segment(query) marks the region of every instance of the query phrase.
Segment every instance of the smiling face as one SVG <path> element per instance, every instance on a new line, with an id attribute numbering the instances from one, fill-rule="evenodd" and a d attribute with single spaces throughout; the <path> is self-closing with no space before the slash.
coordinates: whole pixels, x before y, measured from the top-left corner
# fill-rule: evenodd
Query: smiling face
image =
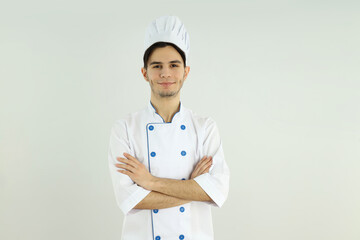
<path id="1" fill-rule="evenodd" d="M 182 89 L 183 84 L 186 79 L 190 69 L 188 66 L 184 68 L 184 64 L 181 55 L 171 46 L 167 46 L 162 48 L 158 48 L 153 51 L 148 61 L 147 69 L 143 68 L 141 70 L 145 80 L 149 82 L 153 96 L 157 98 L 169 98 L 178 97 L 181 87 Z"/>

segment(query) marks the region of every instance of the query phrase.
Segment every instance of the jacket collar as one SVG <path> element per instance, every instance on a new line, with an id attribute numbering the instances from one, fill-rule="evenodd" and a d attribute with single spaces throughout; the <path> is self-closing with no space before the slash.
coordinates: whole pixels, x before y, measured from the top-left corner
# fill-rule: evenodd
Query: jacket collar
<path id="1" fill-rule="evenodd" d="M 151 115 L 152 115 L 156 122 L 158 122 L 165 123 L 164 119 L 157 113 L 155 108 L 152 104 L 151 101 L 149 101 L 148 106 L 148 110 Z M 182 104 L 180 100 L 180 106 L 179 111 L 175 113 L 171 121 L 167 123 L 172 123 L 178 121 L 178 119 L 180 119 L 183 114 L 184 110 L 184 106 L 183 108 Z"/>

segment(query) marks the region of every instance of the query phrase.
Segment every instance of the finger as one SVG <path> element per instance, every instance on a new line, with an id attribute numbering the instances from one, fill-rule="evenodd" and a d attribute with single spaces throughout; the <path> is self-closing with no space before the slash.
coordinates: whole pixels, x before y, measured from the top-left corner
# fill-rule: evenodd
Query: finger
<path id="1" fill-rule="evenodd" d="M 199 161 L 196 166 L 196 167 L 200 167 L 205 163 L 208 161 L 208 157 L 205 157 Z"/>
<path id="2" fill-rule="evenodd" d="M 127 159 L 137 162 L 139 161 L 134 157 L 131 155 L 127 153 L 123 153 L 123 154 Z"/>
<path id="3" fill-rule="evenodd" d="M 205 172 L 209 172 L 210 168 L 213 166 L 213 162 L 212 160 L 204 171 Z"/>
<path id="4" fill-rule="evenodd" d="M 131 178 L 133 174 L 130 172 L 126 170 L 118 170 L 118 172 L 119 172 L 130 177 Z"/>
<path id="5" fill-rule="evenodd" d="M 191 175 L 194 176 L 198 176 L 199 175 L 198 172 L 199 174 L 199 169 L 197 168 L 195 168 L 192 173 Z"/>
<path id="6" fill-rule="evenodd" d="M 200 174 L 201 173 L 205 173 L 206 171 L 206 169 L 210 168 L 212 164 L 212 160 L 208 162 L 199 169 Z"/>
<path id="7" fill-rule="evenodd" d="M 129 171 L 125 170 L 116 170 L 119 172 L 123 174 L 128 175 L 129 173 Z"/>
<path id="8" fill-rule="evenodd" d="M 193 174 L 197 175 L 199 172 L 199 170 L 204 163 L 204 161 L 208 160 L 207 159 L 207 156 L 204 156 L 196 165 L 193 171 Z"/>
<path id="9" fill-rule="evenodd" d="M 127 170 L 134 173 L 135 169 L 136 170 L 133 166 L 125 164 L 117 164 L 117 167 L 123 169 Z"/>
<path id="10" fill-rule="evenodd" d="M 130 162 L 130 160 L 126 159 L 128 158 L 120 157 L 115 158 L 120 162 Z"/>
<path id="11" fill-rule="evenodd" d="M 126 164 L 113 164 L 118 168 L 122 168 L 122 166 L 128 165 Z"/>
<path id="12" fill-rule="evenodd" d="M 137 165 L 134 161 L 124 158 L 119 157 L 117 158 L 119 162 L 130 165 L 134 167 L 137 167 Z"/>
<path id="13" fill-rule="evenodd" d="M 128 160 L 133 161 L 134 165 L 138 165 L 142 163 L 137 159 L 131 155 L 127 153 L 122 154 L 128 159 Z"/>
<path id="14" fill-rule="evenodd" d="M 209 173 L 209 171 L 211 167 L 211 165 L 209 166 L 205 169 L 203 171 L 199 172 L 199 175 L 206 174 L 204 173 Z"/>
<path id="15" fill-rule="evenodd" d="M 201 175 L 205 173 L 208 173 L 212 165 L 210 165 L 212 164 L 208 165 L 203 169 L 200 170 L 202 171 L 199 171 L 199 175 Z"/>
<path id="16" fill-rule="evenodd" d="M 200 175 L 199 172 L 200 174 L 200 170 L 205 163 L 206 165 L 206 162 L 210 160 L 210 157 L 204 156 L 196 165 L 192 173 L 192 176 L 196 176 Z"/>
<path id="17" fill-rule="evenodd" d="M 198 162 L 196 165 L 197 167 L 200 163 L 201 165 L 201 162 L 205 161 L 207 158 L 207 156 L 205 156 L 199 161 Z"/>
<path id="18" fill-rule="evenodd" d="M 210 157 L 208 157 L 204 160 L 199 162 L 197 166 L 197 167 L 201 169 L 201 167 L 202 169 L 204 165 L 205 165 L 210 161 L 211 161 L 212 158 Z"/>
<path id="19" fill-rule="evenodd" d="M 205 169 L 203 173 L 209 173 L 209 171 L 212 165 L 209 166 Z"/>

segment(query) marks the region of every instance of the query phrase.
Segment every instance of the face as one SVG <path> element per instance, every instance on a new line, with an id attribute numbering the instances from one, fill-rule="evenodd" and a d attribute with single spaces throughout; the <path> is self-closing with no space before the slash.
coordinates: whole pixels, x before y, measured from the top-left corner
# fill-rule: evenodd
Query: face
<path id="1" fill-rule="evenodd" d="M 169 98 L 178 96 L 183 84 L 186 79 L 190 69 L 188 66 L 184 68 L 184 64 L 180 54 L 171 46 L 167 46 L 163 48 L 158 48 L 153 51 L 148 61 L 147 70 L 144 68 L 141 69 L 145 80 L 149 82 L 151 89 L 152 93 L 155 97 L 162 98 Z"/>

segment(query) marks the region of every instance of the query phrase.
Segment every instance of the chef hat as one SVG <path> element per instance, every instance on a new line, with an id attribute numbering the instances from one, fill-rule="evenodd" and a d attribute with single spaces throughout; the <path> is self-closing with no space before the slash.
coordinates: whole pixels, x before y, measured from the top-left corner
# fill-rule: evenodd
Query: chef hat
<path id="1" fill-rule="evenodd" d="M 174 16 L 163 16 L 154 20 L 148 27 L 146 31 L 144 45 L 144 52 L 152 45 L 157 42 L 169 42 L 174 44 L 182 50 L 185 54 L 187 59 L 190 47 L 190 43 L 189 36 L 186 30 L 184 25 L 178 17 Z"/>

